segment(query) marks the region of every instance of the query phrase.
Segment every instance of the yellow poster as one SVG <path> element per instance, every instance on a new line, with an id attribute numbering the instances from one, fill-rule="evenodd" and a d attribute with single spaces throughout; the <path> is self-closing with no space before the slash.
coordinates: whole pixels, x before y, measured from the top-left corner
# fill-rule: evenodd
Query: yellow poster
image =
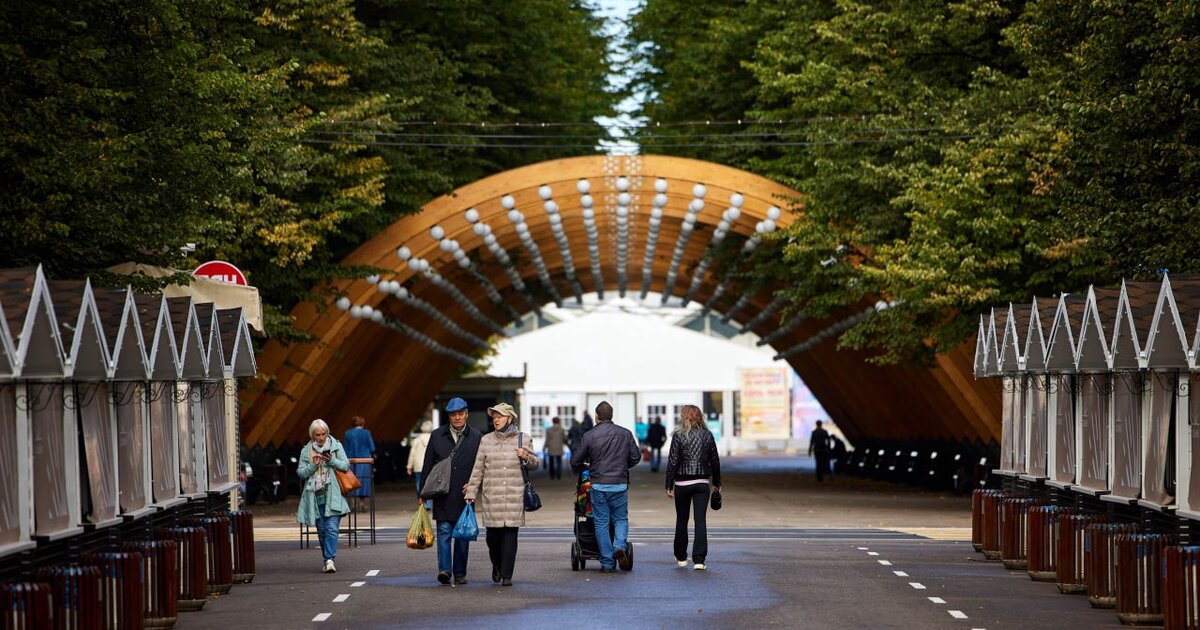
<path id="1" fill-rule="evenodd" d="M 787 380 L 787 368 L 783 367 L 773 368 L 744 368 L 739 370 L 740 389 L 741 435 L 742 439 L 786 439 L 791 437 L 790 408 L 790 393 Z"/>

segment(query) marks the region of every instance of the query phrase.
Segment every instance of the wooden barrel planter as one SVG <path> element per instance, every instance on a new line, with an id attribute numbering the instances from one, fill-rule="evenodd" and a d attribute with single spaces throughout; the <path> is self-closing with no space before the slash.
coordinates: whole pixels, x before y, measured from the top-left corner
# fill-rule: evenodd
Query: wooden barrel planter
<path id="1" fill-rule="evenodd" d="M 1164 626 L 1169 630 L 1200 630 L 1200 546 L 1173 546 L 1165 549 L 1164 554 L 1163 589 L 1163 600 Z"/>
<path id="2" fill-rule="evenodd" d="M 101 586 L 105 626 L 114 630 L 141 630 L 144 626 L 144 609 L 142 593 L 142 586 L 144 581 L 142 559 L 140 553 L 123 551 L 86 553 L 82 557 L 82 563 L 98 567 L 101 572 Z"/>
<path id="3" fill-rule="evenodd" d="M 1086 578 L 1086 559 L 1085 552 L 1087 528 L 1090 524 L 1107 522 L 1107 518 L 1101 515 L 1076 513 L 1063 515 L 1058 518 L 1059 534 L 1056 573 L 1056 584 L 1060 592 L 1070 594 L 1086 594 L 1088 590 Z"/>
<path id="4" fill-rule="evenodd" d="M 1086 567 L 1085 571 L 1089 603 L 1095 608 L 1114 608 L 1116 604 L 1117 565 L 1118 557 L 1116 543 L 1117 537 L 1123 534 L 1138 533 L 1139 528 L 1134 524 L 1094 523 L 1087 526 L 1084 551 Z"/>
<path id="5" fill-rule="evenodd" d="M 0 585 L 0 626 L 8 630 L 43 630 L 51 627 L 53 599 L 51 584 L 44 582 L 9 582 Z"/>
<path id="6" fill-rule="evenodd" d="M 1117 554 L 1116 612 L 1119 619 L 1125 624 L 1155 624 L 1163 622 L 1163 564 L 1165 549 L 1175 543 L 1174 536 L 1167 534 L 1141 533 L 1120 534 L 1116 538 Z"/>
<path id="7" fill-rule="evenodd" d="M 1057 577 L 1057 570 L 1059 527 L 1059 517 L 1072 513 L 1072 509 L 1051 505 L 1038 505 L 1030 508 L 1027 520 L 1028 572 L 1030 578 L 1036 581 L 1054 582 Z"/>
<path id="8" fill-rule="evenodd" d="M 1001 548 L 1000 558 L 1006 568 L 1011 569 L 1027 569 L 1028 547 L 1027 540 L 1029 508 L 1042 504 L 1042 500 L 1024 497 L 1009 497 L 1001 500 L 1000 505 L 1000 530 Z"/>
<path id="9" fill-rule="evenodd" d="M 194 517 L 185 520 L 184 524 L 203 527 L 207 530 L 207 560 L 206 565 L 209 594 L 224 594 L 230 591 L 233 581 L 233 561 L 232 538 L 229 515 L 210 515 L 208 516 Z"/>
<path id="10" fill-rule="evenodd" d="M 51 615 L 52 621 L 51 626 L 55 630 L 99 630 L 104 628 L 104 604 L 101 599 L 101 569 L 95 566 L 86 566 L 71 564 L 64 564 L 39 569 L 36 574 L 37 580 L 50 584 L 52 603 Z"/>
<path id="11" fill-rule="evenodd" d="M 157 530 L 158 539 L 174 541 L 177 545 L 176 567 L 179 578 L 179 591 L 177 597 L 177 609 L 181 612 L 199 611 L 204 605 L 208 594 L 207 579 L 207 533 L 204 527 L 168 527 Z"/>
<path id="12" fill-rule="evenodd" d="M 248 583 L 253 580 L 255 572 L 255 554 L 254 545 L 253 514 L 247 511 L 235 511 L 230 513 L 232 536 L 233 561 L 232 576 L 233 583 Z"/>
<path id="13" fill-rule="evenodd" d="M 981 550 L 987 560 L 1000 560 L 1001 543 L 1000 534 L 1000 503 L 1008 494 L 1001 491 L 993 491 L 982 496 L 981 515 Z"/>
<path id="14" fill-rule="evenodd" d="M 144 580 L 142 585 L 143 603 L 143 615 L 146 628 L 156 628 L 171 627 L 176 624 L 178 607 L 177 602 L 180 591 L 178 565 L 178 544 L 173 540 L 143 540 L 124 543 L 123 548 L 127 550 L 142 554 Z"/>

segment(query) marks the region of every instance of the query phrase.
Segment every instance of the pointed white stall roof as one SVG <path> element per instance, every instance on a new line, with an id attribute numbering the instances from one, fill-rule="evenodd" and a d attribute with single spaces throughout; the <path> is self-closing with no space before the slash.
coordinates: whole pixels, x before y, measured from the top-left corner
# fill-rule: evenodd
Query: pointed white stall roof
<path id="1" fill-rule="evenodd" d="M 54 300 L 62 337 L 65 341 L 71 378 L 81 381 L 94 381 L 109 379 L 111 363 L 106 338 L 90 281 L 83 282 L 75 281 L 55 281 L 50 283 L 51 295 Z"/>
<path id="2" fill-rule="evenodd" d="M 1097 289 L 1092 285 L 1088 291 L 1087 300 L 1076 353 L 1076 369 L 1081 372 L 1094 371 L 1103 371 L 1111 369 L 1111 354 L 1108 345 L 1104 322 L 1113 320 L 1119 298 L 1119 289 Z M 1102 312 L 1108 315 L 1103 317 Z"/>
<path id="3" fill-rule="evenodd" d="M 20 378 L 32 379 L 49 378 L 61 378 L 67 374 L 66 357 L 46 277 L 40 265 L 31 273 L 26 269 L 11 270 L 4 274 L 5 294 L 18 296 L 18 301 L 10 305 L 11 310 L 7 312 L 16 348 L 16 371 Z"/>
<path id="4" fill-rule="evenodd" d="M 989 319 L 987 335 L 985 343 L 987 347 L 986 358 L 987 358 L 985 372 L 986 376 L 995 376 L 1000 374 L 1000 345 L 1003 335 L 1004 326 L 1007 320 L 1007 310 L 992 308 Z"/>
<path id="5" fill-rule="evenodd" d="M 138 317 L 138 307 L 131 289 L 127 287 L 123 289 L 99 289 L 94 292 L 95 299 L 108 342 L 112 378 L 116 380 L 146 380 L 149 376 L 149 369 L 142 329 Z"/>
<path id="6" fill-rule="evenodd" d="M 1149 341 L 1155 318 L 1156 306 L 1161 296 L 1162 283 L 1148 282 L 1123 282 L 1119 292 L 1117 312 L 1113 324 L 1113 334 L 1110 347 L 1112 351 L 1111 368 L 1118 370 L 1144 369 L 1147 365 Z"/>
<path id="7" fill-rule="evenodd" d="M 206 353 L 195 310 L 190 297 L 165 298 L 170 314 L 170 319 L 175 336 L 180 368 L 179 378 L 187 380 L 204 379 L 207 375 Z"/>
<path id="8" fill-rule="evenodd" d="M 16 352 L 9 329 L 7 319 L 4 313 L 3 302 L 0 300 L 0 380 L 6 380 L 12 378 L 16 370 L 15 364 Z"/>
<path id="9" fill-rule="evenodd" d="M 1041 372 L 1046 370 L 1046 356 L 1050 334 L 1054 320 L 1054 315 L 1058 305 L 1058 301 L 1051 298 L 1038 298 L 1034 297 L 1030 305 L 1029 322 L 1026 337 L 1024 355 L 1025 359 L 1024 364 L 1026 370 Z"/>
<path id="10" fill-rule="evenodd" d="M 1193 370 L 1200 369 L 1200 353 L 1197 353 L 1196 343 L 1200 338 L 1200 275 L 1178 275 L 1169 279 L 1170 293 L 1177 317 L 1177 324 L 1180 328 L 1179 334 L 1183 340 L 1186 359 L 1188 367 Z M 1165 335 L 1174 338 L 1167 328 L 1172 323 L 1169 322 L 1156 326 L 1156 335 Z M 1156 343 L 1151 349 L 1151 357 L 1156 356 L 1159 351 Z"/>
<path id="11" fill-rule="evenodd" d="M 205 371 L 207 380 L 222 380 L 225 376 L 225 361 L 221 334 L 216 312 L 212 303 L 193 303 L 193 308 L 195 312 L 205 353 Z"/>
<path id="12" fill-rule="evenodd" d="M 1189 365 L 1187 337 L 1172 283 L 1166 274 L 1164 274 L 1153 310 L 1153 319 L 1144 351 L 1143 367 L 1171 369 L 1187 369 Z"/>
<path id="13" fill-rule="evenodd" d="M 987 331 L 984 317 L 981 313 L 980 317 L 978 330 L 976 336 L 976 340 L 974 364 L 974 374 L 976 378 L 982 378 L 986 376 L 987 354 L 987 343 L 986 345 Z"/>
<path id="14" fill-rule="evenodd" d="M 1030 307 L 1026 305 L 1018 305 L 1010 303 L 1008 307 L 1002 340 L 1000 346 L 999 368 L 1002 373 L 1014 373 L 1025 368 L 1025 358 L 1024 354 L 1027 339 L 1024 335 L 1028 332 L 1029 311 Z"/>
<path id="15" fill-rule="evenodd" d="M 225 376 L 232 377 L 254 376 L 257 372 L 255 353 L 248 322 L 241 308 L 217 309 L 215 314 L 219 323 L 222 337 L 222 346 L 225 350 Z"/>
<path id="16" fill-rule="evenodd" d="M 632 392 L 721 390 L 736 386 L 739 368 L 787 366 L 785 361 L 772 361 L 772 354 L 649 318 L 625 313 L 592 313 L 576 319 L 501 341 L 489 374 L 499 376 L 525 373 L 525 363 L 538 366 L 526 374 L 525 390 L 538 392 L 625 391 Z"/>
<path id="17" fill-rule="evenodd" d="M 1051 332 L 1046 354 L 1046 368 L 1051 371 L 1074 371 L 1077 365 L 1077 339 L 1081 331 L 1087 301 L 1086 296 L 1075 294 L 1064 294 L 1059 298 L 1051 328 Z"/>
<path id="18" fill-rule="evenodd" d="M 176 344 L 165 297 L 160 294 L 136 295 L 135 299 L 138 305 L 138 313 L 143 339 L 151 339 L 148 351 L 149 379 L 154 380 L 178 380 L 180 372 Z"/>

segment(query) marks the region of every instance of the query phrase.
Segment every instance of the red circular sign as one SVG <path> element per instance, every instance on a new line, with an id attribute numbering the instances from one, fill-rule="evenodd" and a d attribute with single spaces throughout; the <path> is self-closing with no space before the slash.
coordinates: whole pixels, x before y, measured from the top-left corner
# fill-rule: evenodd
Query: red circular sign
<path id="1" fill-rule="evenodd" d="M 197 277 L 203 277 L 215 281 L 248 286 L 248 283 L 242 271 L 232 264 L 227 262 L 226 261 L 210 261 L 202 264 L 193 271 L 193 275 Z"/>

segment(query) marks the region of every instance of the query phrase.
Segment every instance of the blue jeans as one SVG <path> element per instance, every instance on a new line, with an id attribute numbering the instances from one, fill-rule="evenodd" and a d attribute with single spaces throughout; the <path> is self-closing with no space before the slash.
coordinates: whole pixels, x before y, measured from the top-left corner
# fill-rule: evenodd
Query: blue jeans
<path id="1" fill-rule="evenodd" d="M 318 517 L 315 524 L 317 531 L 321 549 L 325 560 L 332 560 L 335 558 L 338 539 L 341 515 L 335 515 L 325 516 L 325 504 L 318 504 Z"/>
<path id="2" fill-rule="evenodd" d="M 466 577 L 469 546 L 470 541 L 456 540 L 451 537 L 455 522 L 447 521 L 437 521 L 437 542 L 438 568 L 439 572 L 452 573 L 453 577 L 462 579 Z M 451 549 L 453 543 L 453 559 L 451 555 Z"/>
<path id="3" fill-rule="evenodd" d="M 659 470 L 661 463 L 661 447 L 652 448 L 651 454 L 650 467 L 652 472 L 656 472 Z"/>
<path id="4" fill-rule="evenodd" d="M 610 569 L 614 568 L 614 549 L 627 549 L 628 523 L 628 491 L 612 492 L 602 491 L 593 489 L 591 493 L 595 531 L 601 557 L 600 561 L 602 568 Z M 610 539 L 610 520 L 615 526 Z"/>

